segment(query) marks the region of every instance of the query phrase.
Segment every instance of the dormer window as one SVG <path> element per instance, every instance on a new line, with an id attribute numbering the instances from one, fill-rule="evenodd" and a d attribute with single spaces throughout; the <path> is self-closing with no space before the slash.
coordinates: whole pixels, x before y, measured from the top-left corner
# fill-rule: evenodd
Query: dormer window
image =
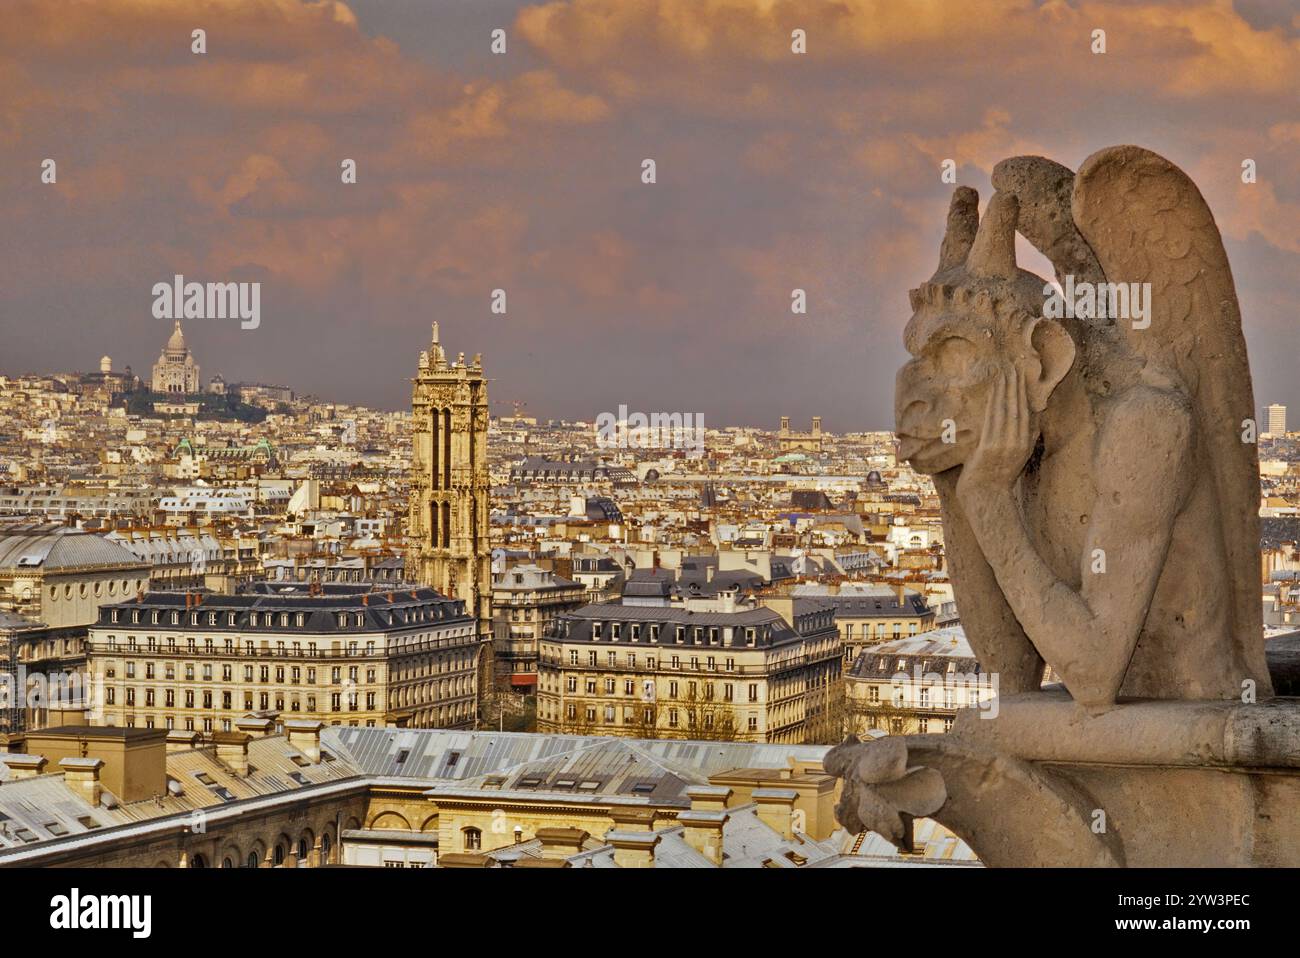
<path id="1" fill-rule="evenodd" d="M 592 640 L 599 640 L 602 636 L 602 623 L 596 621 L 592 626 Z"/>

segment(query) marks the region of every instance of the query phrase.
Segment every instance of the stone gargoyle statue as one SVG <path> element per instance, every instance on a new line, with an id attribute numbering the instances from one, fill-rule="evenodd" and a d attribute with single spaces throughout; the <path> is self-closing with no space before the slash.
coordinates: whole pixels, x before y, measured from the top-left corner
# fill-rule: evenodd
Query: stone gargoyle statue
<path id="1" fill-rule="evenodd" d="M 975 190 L 960 186 L 953 194 L 936 274 L 910 294 L 913 313 L 903 335 L 910 358 L 897 375 L 897 454 L 936 483 L 956 603 L 968 640 L 985 673 L 997 675 L 1000 715 L 959 714 L 952 733 L 845 742 L 828 753 L 823 765 L 843 782 L 838 817 L 852 831 L 871 829 L 905 847 L 911 815 L 928 814 L 963 835 L 987 864 L 1074 864 L 1276 862 L 1298 857 L 1270 853 L 1293 839 L 1257 838 L 1287 816 L 1231 788 L 1232 777 L 1195 777 L 1202 767 L 1246 769 L 1291 762 L 1286 730 L 1300 721 L 1274 699 L 1265 659 L 1259 589 L 1258 468 L 1251 380 L 1232 275 L 1213 215 L 1191 179 L 1166 159 L 1136 146 L 1117 146 L 1092 154 L 1077 173 L 1041 156 L 1004 159 L 993 171 L 994 192 L 981 219 Z M 1179 774 L 1222 799 L 1232 837 L 1214 851 L 1182 839 L 1166 821 L 1167 801 L 1147 801 Z M 1017 231 L 1053 264 L 1056 286 L 1016 265 Z M 1066 688 L 1043 689 L 1046 664 Z"/>
<path id="2" fill-rule="evenodd" d="M 1002 695 L 1039 689 L 1046 660 L 1077 702 L 1094 712 L 1112 706 L 1120 696 L 1166 699 L 1226 699 L 1272 695 L 1263 650 L 1258 551 L 1259 486 L 1250 374 L 1231 271 L 1213 215 L 1190 178 L 1163 157 L 1133 146 L 1118 146 L 1091 155 L 1077 174 L 1042 157 L 1016 157 L 996 165 L 993 195 L 981 221 L 973 189 L 955 190 L 937 272 L 910 296 L 914 312 L 903 334 L 911 358 L 898 373 L 895 393 L 899 455 L 936 483 L 956 602 L 970 645 L 985 671 L 998 673 Z M 1053 263 L 1065 300 L 1042 278 L 1017 267 L 1014 241 L 1017 230 Z"/>

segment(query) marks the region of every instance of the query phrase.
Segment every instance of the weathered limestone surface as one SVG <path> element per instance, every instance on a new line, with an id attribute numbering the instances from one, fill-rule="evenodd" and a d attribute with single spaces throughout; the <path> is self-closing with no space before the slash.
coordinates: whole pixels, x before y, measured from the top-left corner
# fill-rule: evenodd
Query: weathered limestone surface
<path id="1" fill-rule="evenodd" d="M 1167 160 L 1133 145 L 1100 150 L 1075 173 L 1043 157 L 1012 157 L 993 170 L 994 193 L 981 219 L 974 190 L 956 189 L 935 277 L 910 293 L 913 313 L 903 336 L 911 358 L 897 375 L 896 409 L 899 454 L 937 485 L 955 594 L 968 639 L 986 671 L 997 673 L 1002 697 L 996 719 L 972 710 L 948 736 L 908 736 L 901 745 L 850 740 L 827 756 L 827 766 L 846 780 L 839 816 L 847 827 L 872 827 L 905 846 L 910 815 L 929 814 L 961 834 L 989 865 L 1205 865 L 1300 864 L 1300 701 L 1275 697 L 1265 661 L 1258 587 L 1258 475 L 1250 375 L 1231 270 L 1212 214 L 1190 178 Z M 1017 230 L 1051 261 L 1065 296 L 1015 264 Z M 1043 691 L 1044 662 L 1065 687 Z M 942 775 L 942 788 L 917 773 L 927 767 Z M 929 781 L 925 794 L 902 785 Z"/>

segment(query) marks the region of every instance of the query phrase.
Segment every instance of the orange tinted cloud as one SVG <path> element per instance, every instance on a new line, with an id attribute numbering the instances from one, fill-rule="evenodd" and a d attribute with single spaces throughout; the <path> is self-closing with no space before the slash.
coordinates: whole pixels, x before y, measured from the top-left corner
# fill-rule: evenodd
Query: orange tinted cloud
<path id="1" fill-rule="evenodd" d="M 519 0 L 507 55 L 455 51 L 375 29 L 371 0 L 312 2 L 305 0 L 10 0 L 0 24 L 0 192 L 10 227 L 0 243 L 0 312 L 47 307 L 52 316 L 133 315 L 149 285 L 176 270 L 204 277 L 258 276 L 275 290 L 268 302 L 308 301 L 313 318 L 343 329 L 364 297 L 367 322 L 424 332 L 425 309 L 480 316 L 493 287 L 509 289 L 511 329 L 526 354 L 558 339 L 576 364 L 591 329 L 612 358 L 610 380 L 633 382 L 656 364 L 617 365 L 621 349 L 640 355 L 657 332 L 691 345 L 675 360 L 698 365 L 682 389 L 708 390 L 710 363 L 739 353 L 776 357 L 792 336 L 826 349 L 828 401 L 886 408 L 907 289 L 932 272 L 950 186 L 939 179 L 943 159 L 986 195 L 992 165 L 1009 154 L 1042 153 L 1073 165 L 1102 145 L 1137 141 L 1167 154 L 1196 177 L 1230 243 L 1262 244 L 1277 258 L 1257 301 L 1294 302 L 1300 263 L 1300 130 L 1293 99 L 1300 86 L 1300 22 L 1255 22 L 1226 0 Z M 772 371 L 739 369 L 726 398 L 747 411 Z M 414 15 L 456 25 L 457 4 L 434 4 Z M 48 190 L 37 179 L 42 158 L 58 159 L 59 183 Z M 809 291 L 809 317 L 791 321 L 791 288 Z M 561 390 L 575 373 L 562 368 L 535 388 Z M 1241 184 L 1240 162 L 1256 159 L 1261 182 Z M 659 183 L 640 183 L 641 160 L 657 159 Z M 207 54 L 189 52 L 194 28 L 207 30 Z M 1108 53 L 1090 53 L 1094 28 L 1106 29 Z M 807 55 L 790 52 L 793 29 L 807 31 Z M 341 183 L 341 160 L 356 160 L 357 184 Z M 393 371 L 375 366 L 365 381 L 387 383 Z M 864 337 L 879 345 L 866 360 L 858 350 Z"/>

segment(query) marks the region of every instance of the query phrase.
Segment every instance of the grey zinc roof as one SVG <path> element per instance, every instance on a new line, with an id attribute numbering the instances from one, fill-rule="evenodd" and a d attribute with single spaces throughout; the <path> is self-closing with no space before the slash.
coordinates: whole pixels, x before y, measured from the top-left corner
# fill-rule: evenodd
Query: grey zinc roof
<path id="1" fill-rule="evenodd" d="M 15 631 L 27 629 L 42 628 L 45 624 L 24 615 L 0 609 L 0 630 Z"/>
<path id="2" fill-rule="evenodd" d="M 214 812 L 238 802 L 281 796 L 289 798 L 301 788 L 335 786 L 358 778 L 358 770 L 326 745 L 327 759 L 314 764 L 289 744 L 283 735 L 252 739 L 248 745 L 250 772 L 247 776 L 236 775 L 216 758 L 215 747 L 209 746 L 167 754 L 168 791 L 163 796 L 122 803 L 113 798 L 93 808 L 66 781 L 61 769 L 47 766 L 45 775 L 16 780 L 8 773 L 0 789 L 0 862 L 10 852 L 76 838 L 101 829 L 106 834 L 117 826 L 157 823 L 201 809 Z M 231 796 L 224 800 L 198 776 L 203 775 Z"/>
<path id="3" fill-rule="evenodd" d="M 541 760 L 586 751 L 582 761 L 594 768 L 616 756 L 626 763 L 629 754 L 639 755 L 686 780 L 703 780 L 715 773 L 741 768 L 789 768 L 789 759 L 819 762 L 830 746 L 648 739 L 433 729 L 415 730 L 330 726 L 322 730 L 322 741 L 369 776 L 425 780 L 431 784 L 461 782 L 495 774 L 509 779 L 511 770 Z M 402 763 L 395 760 L 402 750 L 408 753 Z"/>
<path id="4" fill-rule="evenodd" d="M 109 624 L 114 610 L 237 613 L 235 624 L 231 625 L 223 613 L 215 623 L 202 622 L 204 630 L 217 632 L 250 630 L 249 613 L 254 612 L 303 612 L 305 616 L 303 628 L 315 632 L 349 632 L 353 629 L 338 626 L 337 613 L 344 612 L 363 615 L 366 628 L 371 630 L 414 626 L 446 622 L 462 624 L 472 621 L 464 612 L 464 600 L 445 597 L 429 587 L 392 584 L 351 586 L 337 583 L 325 584 L 320 595 L 311 595 L 298 584 L 284 584 L 273 590 L 274 583 L 256 583 L 256 587 L 235 595 L 202 593 L 200 605 L 189 605 L 192 595 L 180 592 L 149 592 L 138 600 L 102 605 L 99 610 L 101 624 Z M 282 627 L 266 625 L 268 629 Z"/>
<path id="5" fill-rule="evenodd" d="M 914 592 L 907 592 L 902 603 L 898 601 L 897 595 L 891 590 L 889 594 L 873 594 L 869 595 L 849 594 L 829 595 L 820 598 L 833 605 L 837 617 L 857 618 L 870 617 L 886 617 L 902 615 L 923 615 L 931 611 L 924 597 Z"/>
<path id="6" fill-rule="evenodd" d="M 665 622 L 690 626 L 711 626 L 777 624 L 785 622 L 778 613 L 766 607 L 740 608 L 733 612 L 697 611 L 677 606 L 625 606 L 609 603 L 594 603 L 579 608 L 567 614 L 571 617 L 598 621 L 643 622 Z"/>
<path id="7" fill-rule="evenodd" d="M 40 568 L 46 570 L 87 566 L 141 566 L 141 560 L 121 546 L 105 538 L 70 527 L 51 523 L 30 523 L 0 527 L 0 568 Z"/>

